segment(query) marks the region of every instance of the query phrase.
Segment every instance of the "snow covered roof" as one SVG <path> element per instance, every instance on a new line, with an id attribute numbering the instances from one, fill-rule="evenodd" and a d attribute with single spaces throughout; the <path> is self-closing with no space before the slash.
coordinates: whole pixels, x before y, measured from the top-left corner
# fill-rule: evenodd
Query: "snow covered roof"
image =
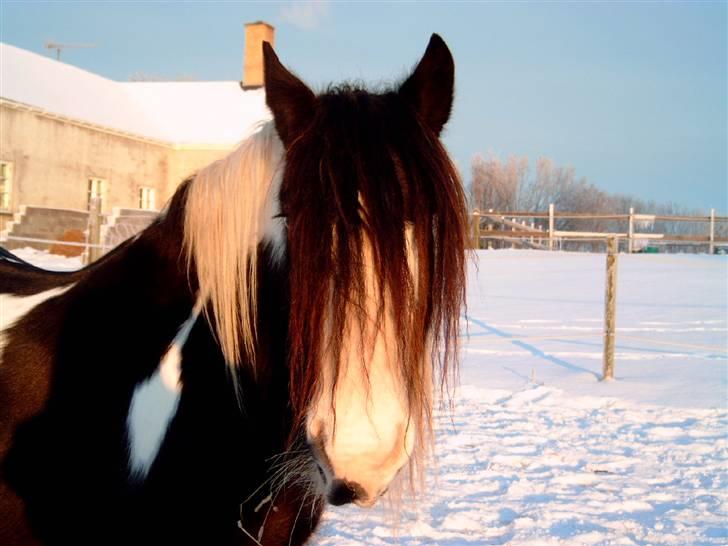
<path id="1" fill-rule="evenodd" d="M 180 146 L 208 145 L 215 146 L 231 146 L 247 136 L 259 121 L 270 119 L 263 90 L 242 90 L 237 81 L 205 82 L 117 82 L 67 64 L 0 42 L 0 98 L 38 108 L 53 114 L 123 132 Z"/>

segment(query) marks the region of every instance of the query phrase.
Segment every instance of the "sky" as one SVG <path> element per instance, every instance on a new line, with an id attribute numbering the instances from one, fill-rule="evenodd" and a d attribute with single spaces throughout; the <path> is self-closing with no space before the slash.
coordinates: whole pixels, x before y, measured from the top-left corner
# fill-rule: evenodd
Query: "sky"
<path id="1" fill-rule="evenodd" d="M 606 191 L 728 214 L 728 6 L 727 2 L 309 2 L 43 2 L 0 0 L 0 41 L 46 55 L 52 54 L 43 47 L 47 41 L 96 44 L 96 48 L 64 50 L 63 61 L 113 79 L 126 81 L 136 74 L 205 80 L 241 80 L 245 22 L 263 20 L 276 26 L 276 51 L 283 62 L 316 90 L 343 80 L 358 80 L 376 86 L 401 80 L 421 57 L 431 33 L 438 32 L 449 45 L 456 62 L 456 100 L 443 139 L 468 184 L 473 155 L 527 156 L 533 166 L 539 157 L 548 157 L 558 165 L 572 166 L 577 174 Z"/>

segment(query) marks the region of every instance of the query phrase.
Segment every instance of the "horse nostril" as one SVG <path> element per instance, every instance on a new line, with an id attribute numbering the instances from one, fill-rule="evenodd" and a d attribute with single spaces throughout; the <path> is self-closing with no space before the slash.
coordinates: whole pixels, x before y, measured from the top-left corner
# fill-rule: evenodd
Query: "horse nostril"
<path id="1" fill-rule="evenodd" d="M 335 506 L 339 506 L 353 502 L 359 498 L 358 491 L 359 488 L 355 484 L 351 484 L 343 480 L 337 480 L 339 479 L 333 481 L 331 487 L 327 496 L 329 503 Z"/>

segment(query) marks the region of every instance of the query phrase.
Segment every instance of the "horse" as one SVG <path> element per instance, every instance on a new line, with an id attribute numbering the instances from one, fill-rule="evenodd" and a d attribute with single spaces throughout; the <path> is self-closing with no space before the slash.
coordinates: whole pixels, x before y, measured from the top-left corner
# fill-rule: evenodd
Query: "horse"
<path id="1" fill-rule="evenodd" d="M 349 83 L 315 92 L 281 64 L 270 44 L 263 43 L 265 100 L 273 116 L 229 155 L 184 180 L 153 224 L 85 268 L 70 272 L 48 272 L 3 252 L 0 256 L 2 359 L 0 366 L 0 457 L 2 461 L 0 544 L 190 544 L 301 545 L 310 539 L 327 504 L 372 507 L 392 483 L 415 481 L 431 451 L 433 408 L 438 389 L 446 389 L 457 373 L 457 324 L 465 298 L 466 203 L 458 174 L 439 138 L 453 102 L 454 62 L 445 41 L 433 34 L 422 58 L 403 82 L 377 93 Z"/>

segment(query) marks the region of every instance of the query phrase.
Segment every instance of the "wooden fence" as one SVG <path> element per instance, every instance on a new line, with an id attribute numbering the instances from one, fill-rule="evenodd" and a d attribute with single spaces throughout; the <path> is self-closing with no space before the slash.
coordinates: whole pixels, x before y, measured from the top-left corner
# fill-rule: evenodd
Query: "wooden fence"
<path id="1" fill-rule="evenodd" d="M 615 238 L 618 242 L 625 241 L 627 252 L 635 252 L 647 245 L 661 244 L 682 245 L 704 245 L 709 253 L 713 255 L 719 247 L 728 247 L 728 229 L 716 230 L 716 224 L 728 222 L 728 216 L 715 216 L 715 209 L 711 209 L 709 216 L 674 216 L 642 214 L 636 213 L 631 208 L 628 214 L 565 212 L 556 212 L 554 205 L 549 205 L 549 210 L 545 212 L 474 210 L 471 214 L 471 224 L 470 243 L 472 248 L 492 248 L 492 241 L 504 241 L 520 247 L 554 250 L 560 248 L 563 241 L 596 241 L 606 244 L 607 238 Z M 663 223 L 693 223 L 705 224 L 704 234 L 682 234 L 651 232 L 637 232 L 638 226 L 653 225 L 657 222 Z M 557 223 L 564 220 L 590 221 L 599 221 L 607 227 L 619 226 L 626 229 L 619 231 L 610 230 L 584 231 L 557 229 Z"/>

